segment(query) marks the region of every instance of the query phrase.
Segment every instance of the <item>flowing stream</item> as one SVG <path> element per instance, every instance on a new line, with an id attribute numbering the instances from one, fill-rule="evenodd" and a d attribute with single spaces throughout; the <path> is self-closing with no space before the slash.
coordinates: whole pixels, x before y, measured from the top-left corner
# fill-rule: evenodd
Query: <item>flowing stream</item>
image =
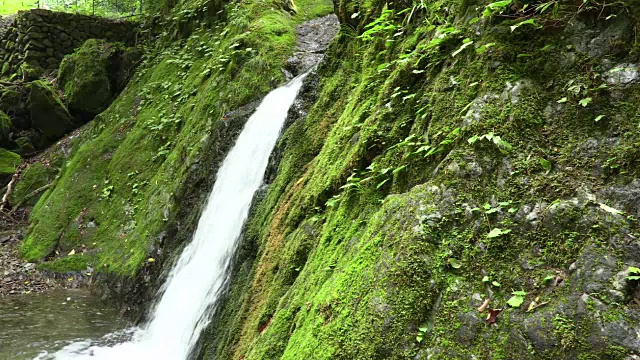
<path id="1" fill-rule="evenodd" d="M 133 333 L 128 341 L 110 346 L 103 341 L 86 340 L 74 343 L 53 354 L 44 352 L 36 359 L 154 359 L 179 360 L 188 358 L 204 328 L 208 325 L 211 306 L 215 302 L 226 275 L 225 271 L 235 248 L 248 214 L 254 194 L 262 183 L 268 160 L 278 138 L 289 109 L 302 85 L 305 75 L 301 75 L 285 85 L 269 93 L 245 125 L 234 146 L 225 159 L 218 172 L 216 180 L 200 219 L 192 241 L 183 251 L 160 292 L 160 299 L 153 309 L 150 321 L 139 328 L 128 330 Z"/>

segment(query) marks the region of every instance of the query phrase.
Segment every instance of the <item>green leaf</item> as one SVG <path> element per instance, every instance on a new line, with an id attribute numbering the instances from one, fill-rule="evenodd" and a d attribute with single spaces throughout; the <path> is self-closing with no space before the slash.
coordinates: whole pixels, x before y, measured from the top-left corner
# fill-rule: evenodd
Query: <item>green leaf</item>
<path id="1" fill-rule="evenodd" d="M 587 107 L 592 100 L 591 96 L 586 98 L 584 98 L 578 102 L 583 107 Z"/>
<path id="2" fill-rule="evenodd" d="M 468 23 L 470 25 L 471 25 L 479 21 L 479 17 L 475 17 L 471 19 Z"/>
<path id="3" fill-rule="evenodd" d="M 608 206 L 608 205 L 601 203 L 599 203 L 599 206 L 601 209 L 613 214 L 620 215 L 624 214 L 624 212 Z"/>
<path id="4" fill-rule="evenodd" d="M 454 57 L 462 51 L 469 46 L 473 44 L 473 42 L 471 39 L 467 38 L 465 39 L 464 39 L 463 43 L 458 50 L 454 51 L 451 55 L 453 57 Z"/>
<path id="5" fill-rule="evenodd" d="M 423 341 L 423 335 L 419 335 L 416 337 L 416 341 L 419 343 Z"/>
<path id="6" fill-rule="evenodd" d="M 519 308 L 522 304 L 524 302 L 524 298 L 521 296 L 513 295 L 507 302 L 507 304 L 514 308 Z"/>
<path id="7" fill-rule="evenodd" d="M 554 276 L 552 275 L 548 275 L 550 276 L 546 276 L 543 280 L 544 283 L 547 283 L 553 280 L 554 278 Z"/>
<path id="8" fill-rule="evenodd" d="M 496 281 L 492 281 L 492 285 L 496 287 L 501 287 L 501 284 L 500 283 Z"/>
<path id="9" fill-rule="evenodd" d="M 628 269 L 629 272 L 632 273 L 636 274 L 640 274 L 640 268 L 635 267 L 631 266 Z"/>
<path id="10" fill-rule="evenodd" d="M 598 122 L 599 121 L 605 117 L 605 115 L 598 115 L 594 120 L 594 122 Z"/>
<path id="11" fill-rule="evenodd" d="M 420 330 L 419 331 L 423 333 L 424 333 L 429 329 L 426 327 L 422 327 L 418 329 Z"/>
<path id="12" fill-rule="evenodd" d="M 552 169 L 552 165 L 551 162 L 543 158 L 540 158 L 539 163 L 540 161 L 540 165 L 544 168 L 543 169 L 547 171 L 548 174 Z"/>
<path id="13" fill-rule="evenodd" d="M 467 140 L 469 144 L 473 145 L 473 144 L 479 140 L 479 136 L 475 135 L 473 136 Z"/>
<path id="14" fill-rule="evenodd" d="M 511 32 L 512 32 L 521 26 L 526 25 L 531 25 L 535 26 L 535 19 L 531 18 L 530 18 L 512 26 L 510 26 Z"/>
<path id="15" fill-rule="evenodd" d="M 505 230 L 498 228 L 493 228 L 487 235 L 486 237 L 489 238 L 494 238 L 507 234 L 511 232 L 511 229 L 505 229 Z"/>
<path id="16" fill-rule="evenodd" d="M 456 258 L 452 258 L 452 257 L 448 259 L 448 261 L 451 267 L 455 269 L 458 269 L 462 267 L 462 265 Z"/>
<path id="17" fill-rule="evenodd" d="M 523 297 L 526 296 L 527 293 L 523 291 L 515 291 L 511 293 L 514 295 L 519 296 Z"/>
<path id="18" fill-rule="evenodd" d="M 378 189 L 382 187 L 383 185 L 389 181 L 389 179 L 387 178 L 376 185 L 376 189 Z"/>
<path id="19" fill-rule="evenodd" d="M 640 280 L 640 276 L 628 276 L 627 279 L 631 281 L 636 281 Z"/>
<path id="20" fill-rule="evenodd" d="M 564 97 L 562 98 L 558 100 L 557 99 L 557 103 L 565 103 L 569 100 L 568 99 L 567 97 Z"/>
<path id="21" fill-rule="evenodd" d="M 488 276 L 484 276 L 482 279 L 483 284 L 484 283 L 488 283 L 490 281 Z"/>

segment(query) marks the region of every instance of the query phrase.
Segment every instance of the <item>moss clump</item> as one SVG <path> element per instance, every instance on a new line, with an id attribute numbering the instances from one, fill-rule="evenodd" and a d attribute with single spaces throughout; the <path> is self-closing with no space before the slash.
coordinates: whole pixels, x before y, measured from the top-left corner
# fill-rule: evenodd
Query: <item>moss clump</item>
<path id="1" fill-rule="evenodd" d="M 68 256 L 51 261 L 44 262 L 38 265 L 37 270 L 51 271 L 62 274 L 66 273 L 70 273 L 79 272 L 86 270 L 89 265 L 90 261 L 90 257 L 84 254 L 76 254 L 72 255 L 68 255 Z"/>
<path id="2" fill-rule="evenodd" d="M 29 93 L 28 106 L 30 110 L 31 126 L 41 131 L 45 137 L 51 141 L 56 140 L 74 128 L 72 118 L 50 83 L 44 80 L 37 80 L 27 85 L 27 90 Z"/>
<path id="3" fill-rule="evenodd" d="M 122 44 L 110 43 L 104 40 L 89 39 L 74 53 L 65 57 L 61 63 L 58 78 L 59 86 L 63 89 L 66 100 L 71 110 L 94 115 L 102 112 L 110 105 L 117 90 L 118 85 L 123 86 L 112 80 L 116 72 L 125 70 L 115 69 L 113 65 L 114 57 L 125 50 Z M 133 62 L 123 64 L 127 71 L 132 69 Z"/>
<path id="4" fill-rule="evenodd" d="M 18 166 L 21 162 L 21 156 L 6 149 L 0 148 L 0 174 L 14 174 Z"/>

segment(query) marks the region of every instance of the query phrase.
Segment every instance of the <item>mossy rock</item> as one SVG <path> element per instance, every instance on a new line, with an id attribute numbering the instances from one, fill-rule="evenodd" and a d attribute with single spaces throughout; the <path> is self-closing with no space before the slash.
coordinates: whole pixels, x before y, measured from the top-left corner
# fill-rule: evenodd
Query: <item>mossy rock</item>
<path id="1" fill-rule="evenodd" d="M 29 137 L 23 136 L 15 140 L 15 142 L 17 146 L 17 151 L 21 154 L 28 154 L 32 153 L 36 151 L 36 149 L 33 144 Z"/>
<path id="2" fill-rule="evenodd" d="M 0 111 L 0 146 L 11 146 L 11 141 L 9 138 L 13 125 L 11 119 L 4 112 Z"/>
<path id="3" fill-rule="evenodd" d="M 0 85 L 0 110 L 11 116 L 13 126 L 20 129 L 25 129 L 30 126 L 29 117 L 25 108 L 25 104 L 26 102 L 22 93 L 18 91 L 20 87 L 9 87 Z"/>
<path id="4" fill-rule="evenodd" d="M 0 174 L 14 174 L 18 166 L 21 162 L 21 157 L 17 154 L 6 149 L 0 148 Z"/>
<path id="5" fill-rule="evenodd" d="M 32 64 L 25 62 L 20 67 L 18 72 L 25 80 L 30 81 L 37 80 L 43 75 L 44 71 L 37 63 Z"/>
<path id="6" fill-rule="evenodd" d="M 39 162 L 36 162 L 25 168 L 22 172 L 19 180 L 16 184 L 14 189 L 9 198 L 9 202 L 12 204 L 17 204 L 24 200 L 23 206 L 33 206 L 38 200 L 42 193 L 34 194 L 30 199 L 24 199 L 34 191 L 52 182 L 55 178 L 58 172 L 58 169 L 52 166 L 45 165 Z"/>
<path id="7" fill-rule="evenodd" d="M 58 273 L 69 273 L 80 272 L 87 269 L 89 262 L 89 257 L 83 254 L 74 254 L 52 261 L 46 262 L 39 264 L 37 268 L 38 270 L 51 271 Z"/>
<path id="8" fill-rule="evenodd" d="M 41 131 L 47 139 L 53 141 L 58 139 L 71 130 L 75 128 L 71 116 L 51 85 L 47 82 L 43 80 L 38 80 L 28 84 L 28 89 L 30 93 L 28 104 L 30 112 L 31 123 L 32 127 Z"/>
<path id="9" fill-rule="evenodd" d="M 105 110 L 112 102 L 116 93 L 121 89 L 128 78 L 128 74 L 137 62 L 141 55 L 134 51 L 126 51 L 123 45 L 96 39 L 89 39 L 74 53 L 65 57 L 60 66 L 58 81 L 63 90 L 70 109 L 85 114 L 95 115 Z"/>

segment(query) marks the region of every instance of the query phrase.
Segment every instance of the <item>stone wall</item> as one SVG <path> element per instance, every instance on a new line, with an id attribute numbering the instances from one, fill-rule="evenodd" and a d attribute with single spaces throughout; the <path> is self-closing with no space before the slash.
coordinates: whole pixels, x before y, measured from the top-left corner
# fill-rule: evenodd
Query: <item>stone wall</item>
<path id="1" fill-rule="evenodd" d="M 57 69 L 64 56 L 71 53 L 85 41 L 91 38 L 104 39 L 110 41 L 117 41 L 132 45 L 137 39 L 136 24 L 128 21 L 108 19 L 93 16 L 56 12 L 40 9 L 35 9 L 28 11 L 21 11 L 15 17 L 4 33 L 0 34 L 0 56 L 2 75 L 8 75 L 18 70 L 22 64 L 26 63 L 37 69 L 52 70 Z"/>

